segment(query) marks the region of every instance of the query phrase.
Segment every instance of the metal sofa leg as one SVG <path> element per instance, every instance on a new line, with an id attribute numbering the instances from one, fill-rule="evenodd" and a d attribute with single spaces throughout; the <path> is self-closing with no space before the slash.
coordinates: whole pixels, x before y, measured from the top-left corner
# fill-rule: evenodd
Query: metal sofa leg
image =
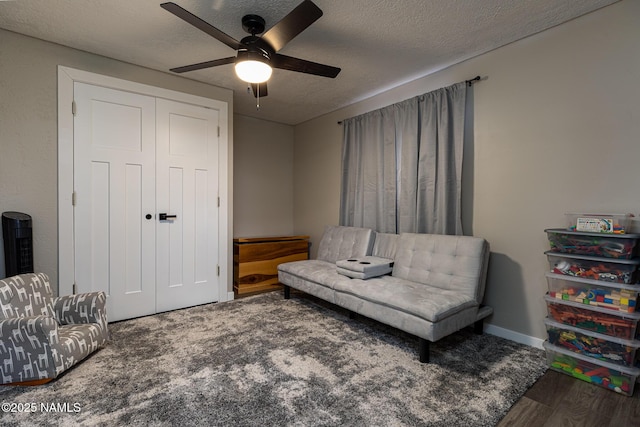
<path id="1" fill-rule="evenodd" d="M 422 363 L 429 363 L 430 349 L 429 345 L 430 343 L 426 339 L 422 338 L 419 337 L 419 361 Z"/>
<path id="2" fill-rule="evenodd" d="M 478 335 L 482 335 L 483 333 L 483 331 L 484 319 L 480 319 L 474 323 L 474 333 Z"/>
<path id="3" fill-rule="evenodd" d="M 286 285 L 284 285 L 284 299 L 290 299 L 290 286 Z"/>

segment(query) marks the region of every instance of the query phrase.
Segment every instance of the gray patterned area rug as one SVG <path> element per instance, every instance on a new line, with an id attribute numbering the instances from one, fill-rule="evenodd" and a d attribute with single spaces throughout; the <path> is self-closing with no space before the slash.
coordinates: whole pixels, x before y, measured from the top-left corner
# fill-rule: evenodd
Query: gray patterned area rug
<path id="1" fill-rule="evenodd" d="M 431 364 L 420 364 L 417 358 L 417 338 L 364 318 L 351 320 L 345 311 L 305 295 L 295 293 L 290 300 L 284 300 L 280 291 L 218 304 L 210 304 L 112 324 L 112 341 L 105 347 L 51 383 L 37 387 L 1 387 L 0 399 L 4 411 L 9 403 L 37 406 L 35 412 L 0 412 L 1 425 L 219 426 L 493 426 L 504 416 L 511 406 L 547 369 L 543 351 L 486 334 L 477 336 L 470 330 L 464 330 L 431 345 Z"/>

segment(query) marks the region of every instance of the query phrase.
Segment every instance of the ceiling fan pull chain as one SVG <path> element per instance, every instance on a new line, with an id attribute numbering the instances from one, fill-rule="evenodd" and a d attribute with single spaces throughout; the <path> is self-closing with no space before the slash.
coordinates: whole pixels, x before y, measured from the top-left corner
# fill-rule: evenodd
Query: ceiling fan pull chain
<path id="1" fill-rule="evenodd" d="M 257 109 L 259 112 L 260 108 L 260 84 L 257 84 L 256 94 L 257 104 Z"/>

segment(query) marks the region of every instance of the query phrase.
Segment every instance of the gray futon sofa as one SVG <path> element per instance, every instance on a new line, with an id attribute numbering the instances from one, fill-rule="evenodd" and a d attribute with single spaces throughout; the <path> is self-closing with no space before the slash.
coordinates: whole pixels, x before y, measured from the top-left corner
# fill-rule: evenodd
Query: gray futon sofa
<path id="1" fill-rule="evenodd" d="M 419 358 L 421 362 L 429 362 L 429 342 L 434 342 L 467 326 L 474 325 L 476 333 L 482 333 L 483 319 L 493 312 L 491 307 L 481 305 L 484 294 L 489 254 L 489 243 L 479 237 L 404 233 L 400 235 L 380 233 L 364 228 L 337 226 L 327 226 L 319 245 L 316 259 L 283 263 L 278 266 L 279 280 L 284 286 L 285 298 L 289 299 L 291 287 L 347 309 L 350 313 L 365 316 L 419 337 Z M 351 261 L 360 267 L 364 263 L 365 270 L 355 268 L 351 273 L 337 267 L 346 265 Z M 367 278 L 367 267 L 371 267 L 374 277 Z M 386 261 L 387 274 L 382 271 Z"/>

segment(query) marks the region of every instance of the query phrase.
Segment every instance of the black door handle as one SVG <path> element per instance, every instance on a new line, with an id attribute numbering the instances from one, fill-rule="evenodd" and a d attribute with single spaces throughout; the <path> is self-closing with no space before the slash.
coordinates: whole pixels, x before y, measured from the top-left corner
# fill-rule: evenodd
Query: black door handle
<path id="1" fill-rule="evenodd" d="M 164 213 L 159 213 L 159 220 L 162 221 L 173 219 L 177 218 L 177 215 L 171 215 Z"/>

